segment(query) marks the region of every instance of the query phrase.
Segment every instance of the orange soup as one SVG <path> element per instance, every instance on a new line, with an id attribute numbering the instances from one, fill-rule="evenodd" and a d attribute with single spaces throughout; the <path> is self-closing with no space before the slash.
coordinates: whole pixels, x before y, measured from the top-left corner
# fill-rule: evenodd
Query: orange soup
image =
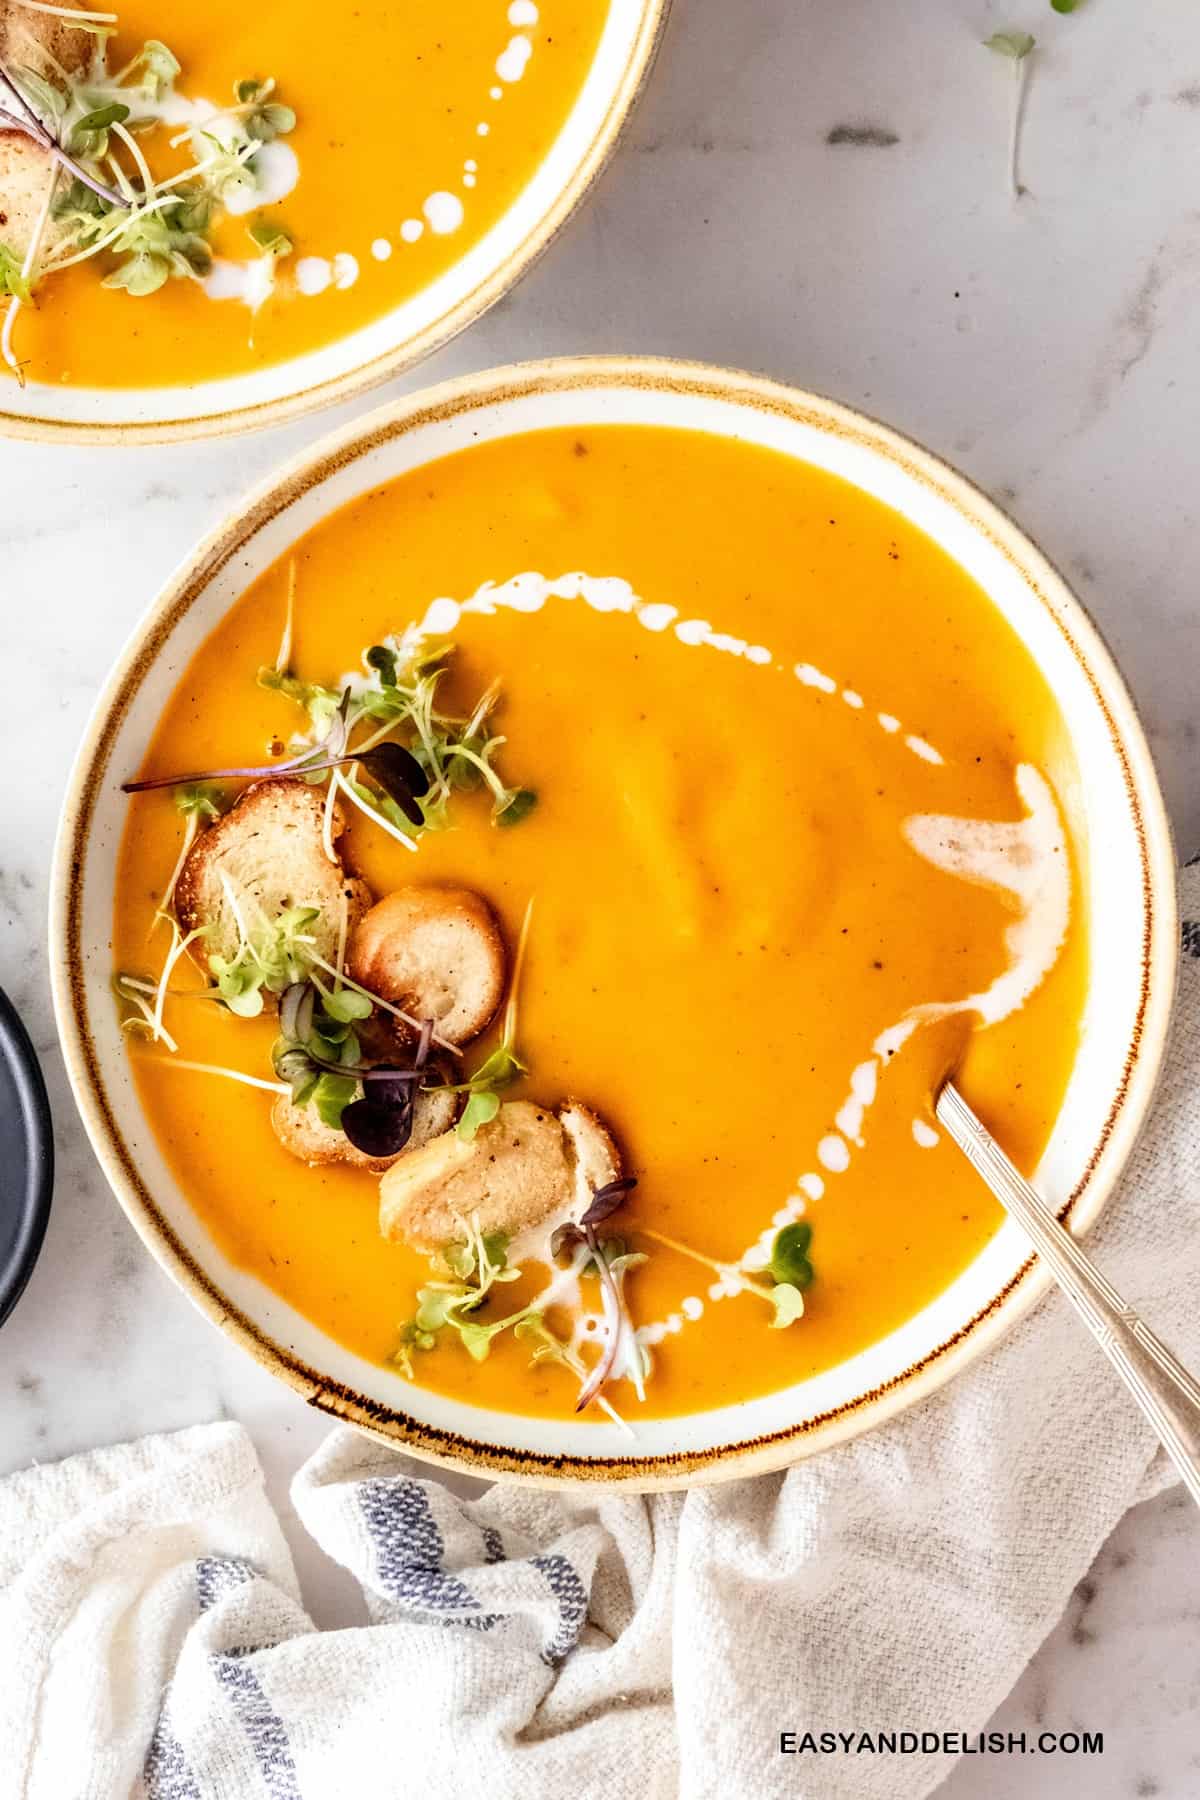
<path id="1" fill-rule="evenodd" d="M 329 8 L 301 0 L 210 0 L 203 6 L 119 0 L 119 29 L 97 74 L 87 38 L 14 0 L 0 0 L 0 44 L 12 73 L 28 66 L 42 85 L 25 89 L 43 117 L 51 107 L 46 84 L 69 106 L 62 129 L 90 175 L 110 190 L 125 177 L 144 196 L 143 153 L 155 183 L 192 171 L 187 189 L 205 191 L 190 209 L 167 210 L 168 187 L 136 217 L 82 191 L 63 171 L 35 274 L 33 304 L 23 306 L 12 350 L 28 375 L 42 382 L 105 385 L 181 385 L 253 371 L 344 337 L 419 293 L 483 238 L 533 177 L 581 92 L 608 13 L 608 0 L 446 0 L 424 7 L 384 0 L 370 6 Z M 146 41 L 164 40 L 168 59 L 134 60 Z M 127 115 L 89 132 L 78 127 L 115 106 Z M 48 29 L 57 32 L 51 51 L 37 48 Z M 6 212 L 0 157 L 0 217 Z"/>
<path id="2" fill-rule="evenodd" d="M 979 588 L 927 538 L 862 492 L 782 455 L 699 432 L 590 426 L 483 444 L 382 486 L 329 517 L 244 594 L 192 660 L 147 749 L 142 776 L 156 779 L 309 759 L 319 821 L 339 730 L 365 752 L 336 798 L 345 833 L 325 846 L 364 905 L 399 891 L 471 890 L 498 921 L 515 1018 L 500 1006 L 436 1077 L 473 1116 L 379 1172 L 290 1154 L 272 1123 L 313 1076 L 281 1024 L 282 990 L 303 991 L 304 957 L 273 985 L 235 935 L 214 964 L 212 917 L 171 968 L 157 1037 L 154 989 L 185 909 L 154 924 L 182 847 L 235 829 L 249 777 L 214 777 L 216 822 L 179 811 L 171 787 L 132 796 L 115 903 L 115 952 L 131 1020 L 130 1057 L 145 1111 L 182 1187 L 224 1251 L 342 1343 L 409 1380 L 490 1406 L 565 1418 L 618 1335 L 623 1346 L 598 1399 L 628 1418 L 681 1413 L 774 1391 L 840 1362 L 900 1325 L 953 1281 L 999 1226 L 999 1213 L 933 1120 L 932 1095 L 951 1066 L 975 1107 L 1027 1171 L 1047 1144 L 1077 1046 L 1088 955 L 1072 846 L 1055 791 L 1073 778 L 1062 720 L 1038 668 Z M 557 1217 L 558 1243 L 472 1226 L 478 1149 L 523 1099 L 540 1118 L 577 1099 L 611 1132 L 624 1189 L 594 1179 L 604 1217 L 585 1230 L 575 1198 Z M 417 690 L 432 669 L 441 747 L 473 743 L 486 764 L 425 823 L 368 742 L 400 742 L 429 766 L 424 720 L 383 698 Z M 432 1153 L 466 1172 L 420 1198 L 451 1197 L 456 1225 L 439 1255 L 406 1212 Z M 346 968 L 344 921 L 316 970 L 320 1008 Z M 398 1206 L 402 1229 L 385 1239 L 379 1222 Z"/>

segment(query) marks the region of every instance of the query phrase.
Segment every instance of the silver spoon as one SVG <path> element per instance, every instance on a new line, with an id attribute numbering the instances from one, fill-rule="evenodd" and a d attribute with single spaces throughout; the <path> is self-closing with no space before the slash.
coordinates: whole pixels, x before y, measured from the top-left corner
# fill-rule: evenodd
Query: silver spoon
<path id="1" fill-rule="evenodd" d="M 1018 1171 L 952 1083 L 945 1084 L 934 1108 L 938 1119 L 1009 1214 L 1021 1226 L 1154 1427 L 1193 1499 L 1200 1505 L 1200 1384 L 1175 1358 L 1093 1264 L 1031 1184 Z"/>

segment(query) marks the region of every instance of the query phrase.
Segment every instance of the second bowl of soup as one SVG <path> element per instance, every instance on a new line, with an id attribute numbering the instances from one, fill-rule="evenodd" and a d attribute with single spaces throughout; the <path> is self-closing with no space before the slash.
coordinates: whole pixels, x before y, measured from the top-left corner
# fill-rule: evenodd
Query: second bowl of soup
<path id="1" fill-rule="evenodd" d="M 0 428 L 32 436 L 179 437 L 267 423 L 337 399 L 410 365 L 482 312 L 530 263 L 588 188 L 647 74 L 668 0 L 443 0 L 435 8 L 388 4 L 333 11 L 291 0 L 162 5 L 162 0 L 126 0 L 113 12 L 0 0 Z"/>

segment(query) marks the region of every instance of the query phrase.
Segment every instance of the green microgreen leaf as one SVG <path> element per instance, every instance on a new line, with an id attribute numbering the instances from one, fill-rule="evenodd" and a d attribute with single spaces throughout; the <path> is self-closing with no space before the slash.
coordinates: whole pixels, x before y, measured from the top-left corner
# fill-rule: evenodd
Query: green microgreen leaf
<path id="1" fill-rule="evenodd" d="M 0 241 L 0 294 L 15 298 L 26 304 L 30 303 L 32 296 L 32 285 L 23 272 L 23 261 L 5 244 Z"/>
<path id="2" fill-rule="evenodd" d="M 85 114 L 72 125 L 73 134 L 83 135 L 106 131 L 111 124 L 124 122 L 130 117 L 130 107 L 119 102 L 111 102 Z"/>
<path id="3" fill-rule="evenodd" d="M 773 1315 L 769 1326 L 774 1329 L 786 1328 L 801 1318 L 805 1311 L 803 1295 L 799 1288 L 792 1284 L 784 1282 L 776 1285 L 770 1290 L 768 1296 L 773 1308 Z"/>
<path id="4" fill-rule="evenodd" d="M 812 1283 L 813 1271 L 808 1256 L 812 1235 L 812 1227 L 806 1221 L 783 1226 L 774 1239 L 769 1269 L 776 1282 L 793 1285 L 802 1291 Z"/>
<path id="5" fill-rule="evenodd" d="M 1059 14 L 1069 14 L 1075 11 L 1081 0 L 1051 0 L 1052 9 Z"/>
<path id="6" fill-rule="evenodd" d="M 367 650 L 364 659 L 367 665 L 378 673 L 384 686 L 394 688 L 397 683 L 397 657 L 394 651 L 383 645 L 374 645 Z"/>
<path id="7" fill-rule="evenodd" d="M 357 1096 L 358 1082 L 354 1077 L 336 1075 L 326 1072 L 321 1074 L 314 1087 L 311 1100 L 322 1122 L 333 1130 L 341 1127 L 343 1109 Z"/>
<path id="8" fill-rule="evenodd" d="M 291 254 L 294 247 L 292 238 L 278 223 L 267 219 L 261 219 L 254 222 L 249 228 L 249 235 L 258 248 L 268 255 L 280 258 Z"/>
<path id="9" fill-rule="evenodd" d="M 224 796 L 220 788 L 210 783 L 198 782 L 177 786 L 173 793 L 174 803 L 178 811 L 186 817 L 195 816 L 202 821 L 208 821 L 219 817 L 223 809 Z"/>
<path id="10" fill-rule="evenodd" d="M 320 684 L 302 681 L 289 672 L 263 666 L 258 671 L 256 679 L 260 687 L 281 693 L 305 709 L 315 731 L 319 733 L 327 729 L 342 703 L 341 693 Z"/>
<path id="11" fill-rule="evenodd" d="M 169 262 L 165 257 L 141 250 L 130 256 L 102 280 L 101 285 L 109 289 L 123 290 L 134 297 L 144 297 L 157 291 L 167 282 L 171 271 Z"/>
<path id="12" fill-rule="evenodd" d="M 1035 47 L 1036 41 L 1034 35 L 1024 32 L 1005 31 L 995 33 L 984 41 L 987 48 L 1018 63 L 1025 59 Z"/>
<path id="13" fill-rule="evenodd" d="M 348 988 L 325 993 L 322 1001 L 324 1012 L 333 1020 L 341 1024 L 348 1024 L 369 1018 L 373 1010 L 373 1005 L 366 995 Z"/>
<path id="14" fill-rule="evenodd" d="M 457 1125 L 457 1136 L 466 1141 L 473 1141 L 480 1127 L 492 1122 L 498 1114 L 501 1104 L 499 1095 L 493 1092 L 480 1091 L 471 1093 Z"/>
<path id="15" fill-rule="evenodd" d="M 525 788 L 510 790 L 511 797 L 495 812 L 495 824 L 507 827 L 520 823 L 533 811 L 537 803 L 537 795 L 535 791 Z"/>

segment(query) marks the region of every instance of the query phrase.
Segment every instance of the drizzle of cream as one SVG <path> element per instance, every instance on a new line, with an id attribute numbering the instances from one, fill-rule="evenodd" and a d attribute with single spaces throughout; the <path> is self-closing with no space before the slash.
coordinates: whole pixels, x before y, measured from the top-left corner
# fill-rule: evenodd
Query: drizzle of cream
<path id="1" fill-rule="evenodd" d="M 390 241 L 384 237 L 377 237 L 371 245 L 371 253 L 375 260 L 381 262 L 389 260 L 393 253 L 393 247 Z"/>
<path id="2" fill-rule="evenodd" d="M 328 259 L 312 256 L 300 258 L 296 266 L 295 273 L 296 286 L 302 295 L 309 296 L 318 295 L 328 289 L 333 281 L 333 265 Z"/>
<path id="3" fill-rule="evenodd" d="M 450 235 L 462 225 L 465 215 L 463 203 L 457 195 L 445 190 L 440 190 L 429 195 L 423 203 L 422 210 L 431 231 L 436 235 Z"/>
<path id="4" fill-rule="evenodd" d="M 921 1148 L 934 1148 L 940 1141 L 939 1133 L 925 1121 L 921 1119 L 914 1119 L 912 1123 L 912 1135 L 915 1142 Z"/>
<path id="5" fill-rule="evenodd" d="M 401 224 L 399 235 L 404 242 L 410 244 L 417 242 L 422 236 L 424 232 L 424 223 L 418 218 L 408 218 Z"/>
<path id="6" fill-rule="evenodd" d="M 502 83 L 511 84 L 518 82 L 523 76 L 533 52 L 533 42 L 525 35 L 519 33 L 513 37 L 496 61 L 495 70 Z"/>
<path id="7" fill-rule="evenodd" d="M 220 258 L 214 259 L 208 274 L 200 282 L 208 298 L 220 301 L 233 299 L 242 301 L 255 313 L 274 290 L 276 272 L 274 260 L 270 255 L 264 255 L 243 262 Z"/>
<path id="8" fill-rule="evenodd" d="M 237 217 L 264 207 L 279 203 L 291 193 L 299 181 L 300 167 L 296 153 L 288 143 L 278 139 L 261 147 L 254 156 L 253 181 L 245 184 L 240 183 L 229 189 L 223 197 L 226 209 Z"/>
<path id="9" fill-rule="evenodd" d="M 1058 958 L 1070 922 L 1071 880 L 1067 841 L 1055 797 L 1044 775 L 1025 762 L 1016 768 L 1016 789 L 1028 815 L 1014 822 L 989 822 L 935 814 L 915 815 L 902 827 L 908 844 L 925 860 L 959 879 L 1001 890 L 1015 905 L 1017 916 L 1004 935 L 1010 966 L 985 991 L 935 1010 L 917 1009 L 921 1019 L 953 1012 L 978 1012 L 985 1026 L 996 1024 L 1021 1008 L 1041 984 Z"/>
<path id="10" fill-rule="evenodd" d="M 904 741 L 907 747 L 916 755 L 923 760 L 935 765 L 943 765 L 944 759 L 939 751 L 924 740 L 917 736 L 909 734 L 905 737 Z"/>
<path id="11" fill-rule="evenodd" d="M 816 1155 L 822 1166 L 832 1173 L 843 1173 L 850 1165 L 850 1150 L 844 1139 L 836 1133 L 831 1133 L 822 1138 L 817 1147 Z"/>
<path id="12" fill-rule="evenodd" d="M 835 1122 L 840 1132 L 858 1147 L 863 1145 L 862 1129 L 866 1111 L 876 1098 L 878 1067 L 877 1060 L 873 1057 L 856 1067 L 851 1076 L 849 1096 L 836 1115 Z"/>
<path id="13" fill-rule="evenodd" d="M 351 253 L 339 252 L 334 257 L 332 263 L 332 272 L 333 284 L 337 290 L 345 290 L 353 286 L 358 279 L 360 271 L 358 261 Z"/>

